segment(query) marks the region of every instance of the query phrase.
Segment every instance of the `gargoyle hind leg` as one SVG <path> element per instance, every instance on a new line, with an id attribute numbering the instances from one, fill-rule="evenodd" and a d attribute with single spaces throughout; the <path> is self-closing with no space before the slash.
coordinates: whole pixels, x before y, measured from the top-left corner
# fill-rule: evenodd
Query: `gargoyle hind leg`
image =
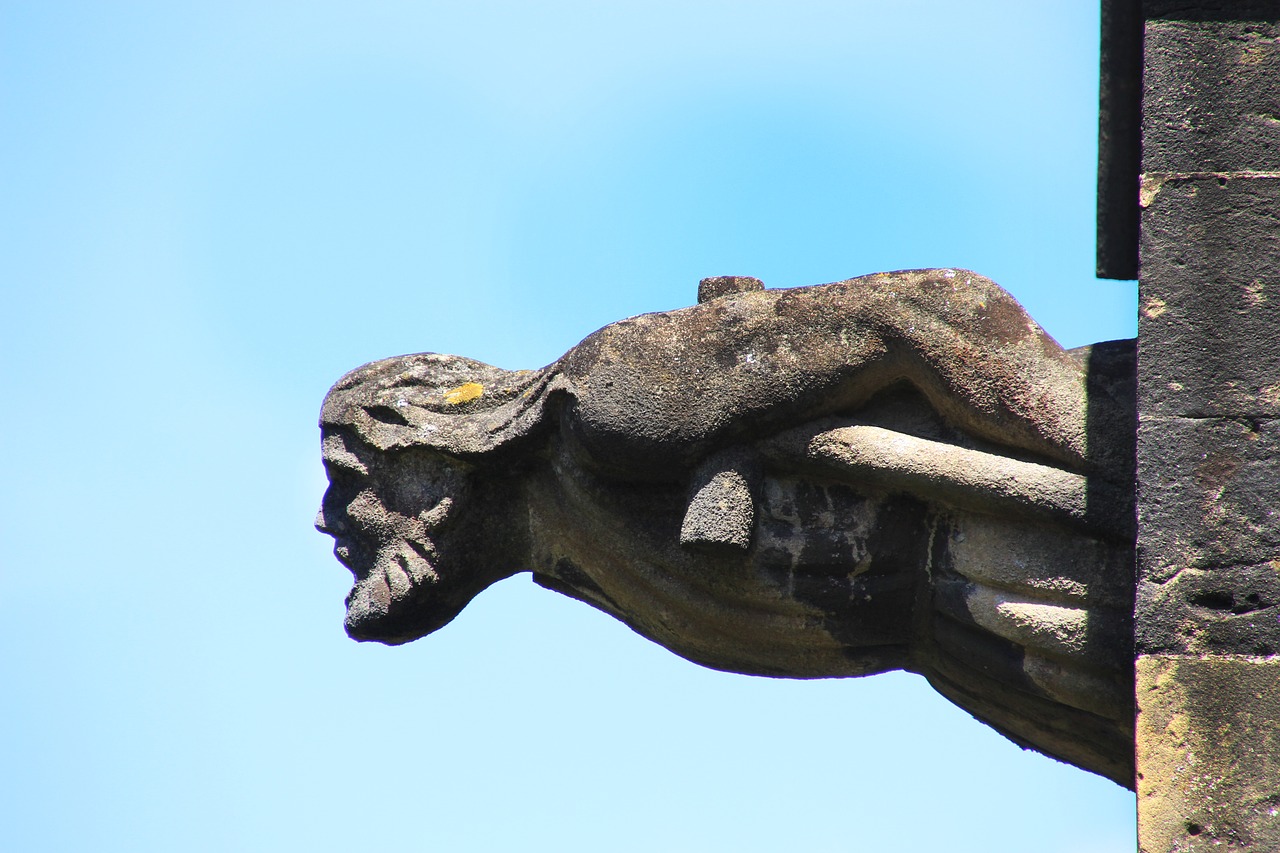
<path id="1" fill-rule="evenodd" d="M 1120 490 L 1061 468 L 927 439 L 870 424 L 826 421 L 789 431 L 757 445 L 766 468 L 808 473 L 816 479 L 846 483 L 857 489 L 910 495 L 934 507 L 942 522 L 924 582 L 929 590 L 915 621 L 922 627 L 915 643 L 915 667 L 949 698 L 1016 741 L 1131 785 L 1132 695 L 1126 641 L 1130 604 L 1123 590 L 1132 556 L 1131 518 Z M 1099 512 L 1098 501 L 1114 503 L 1113 511 Z"/>

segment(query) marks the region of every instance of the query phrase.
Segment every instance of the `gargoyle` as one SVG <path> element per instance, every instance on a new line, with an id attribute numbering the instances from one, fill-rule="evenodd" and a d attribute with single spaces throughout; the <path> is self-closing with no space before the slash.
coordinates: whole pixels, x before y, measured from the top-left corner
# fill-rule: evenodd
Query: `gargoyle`
<path id="1" fill-rule="evenodd" d="M 963 269 L 880 273 L 812 288 L 766 289 L 755 278 L 704 279 L 696 307 L 635 317 L 604 327 L 541 371 L 508 371 L 454 355 L 417 354 L 376 361 L 347 374 L 328 393 L 320 420 L 330 482 L 316 526 L 336 539 L 335 555 L 357 578 L 347 601 L 346 629 L 353 638 L 401 644 L 441 628 L 489 584 L 526 570 L 543 586 L 585 601 L 689 660 L 724 671 L 794 678 L 862 676 L 901 668 L 921 674 L 948 698 L 1016 742 L 1132 787 L 1132 687 L 1134 343 L 1122 340 L 1064 352 L 1003 289 Z"/>

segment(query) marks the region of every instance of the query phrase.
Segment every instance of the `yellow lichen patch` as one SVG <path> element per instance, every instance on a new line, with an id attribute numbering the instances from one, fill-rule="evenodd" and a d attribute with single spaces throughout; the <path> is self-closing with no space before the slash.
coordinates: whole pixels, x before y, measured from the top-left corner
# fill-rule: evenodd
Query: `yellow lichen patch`
<path id="1" fill-rule="evenodd" d="M 1144 300 L 1140 307 L 1140 314 L 1147 319 L 1156 319 L 1165 313 L 1168 309 L 1167 303 L 1163 300 L 1157 297 L 1152 296 Z"/>
<path id="2" fill-rule="evenodd" d="M 444 392 L 444 398 L 445 402 L 451 405 L 457 405 L 472 401 L 478 398 L 483 394 L 484 390 L 483 386 L 479 383 L 473 382 L 468 382 Z"/>
<path id="3" fill-rule="evenodd" d="M 1168 176 L 1163 174 L 1157 174 L 1149 175 L 1143 173 L 1140 177 L 1139 201 L 1140 207 L 1145 209 L 1151 205 L 1161 190 Z"/>

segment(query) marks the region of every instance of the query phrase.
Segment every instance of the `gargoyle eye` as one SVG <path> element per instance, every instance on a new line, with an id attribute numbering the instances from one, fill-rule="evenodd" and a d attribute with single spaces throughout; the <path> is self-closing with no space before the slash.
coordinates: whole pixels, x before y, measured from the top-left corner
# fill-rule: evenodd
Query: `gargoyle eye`
<path id="1" fill-rule="evenodd" d="M 366 408 L 367 414 L 374 420 L 387 424 L 398 426 L 406 426 L 411 423 L 404 414 L 396 408 L 385 405 L 373 405 Z"/>
<path id="2" fill-rule="evenodd" d="M 343 436 L 339 434 L 328 434 L 323 436 L 322 445 L 322 459 L 331 482 L 337 476 L 369 476 L 369 470 L 367 466 L 356 453 L 352 452 Z"/>

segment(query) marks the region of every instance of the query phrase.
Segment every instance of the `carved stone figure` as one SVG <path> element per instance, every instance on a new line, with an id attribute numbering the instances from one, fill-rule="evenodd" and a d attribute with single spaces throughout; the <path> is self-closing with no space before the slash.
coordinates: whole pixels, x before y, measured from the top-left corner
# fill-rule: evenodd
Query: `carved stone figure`
<path id="1" fill-rule="evenodd" d="M 355 639 L 402 643 L 436 631 L 493 582 L 526 570 L 542 585 L 587 602 L 685 658 L 716 669 L 794 678 L 862 676 L 901 668 L 922 674 L 949 699 L 1020 744 L 1132 786 L 1133 694 L 1132 687 L 1134 344 L 1123 340 L 1065 352 L 998 285 L 963 269 L 883 273 L 820 286 L 774 290 L 741 276 L 705 280 L 695 307 L 635 317 L 604 327 L 541 371 L 508 371 L 456 356 L 421 353 L 373 362 L 346 375 L 329 391 L 320 420 L 330 485 L 317 522 L 357 581 L 347 600 L 346 630 Z"/>

